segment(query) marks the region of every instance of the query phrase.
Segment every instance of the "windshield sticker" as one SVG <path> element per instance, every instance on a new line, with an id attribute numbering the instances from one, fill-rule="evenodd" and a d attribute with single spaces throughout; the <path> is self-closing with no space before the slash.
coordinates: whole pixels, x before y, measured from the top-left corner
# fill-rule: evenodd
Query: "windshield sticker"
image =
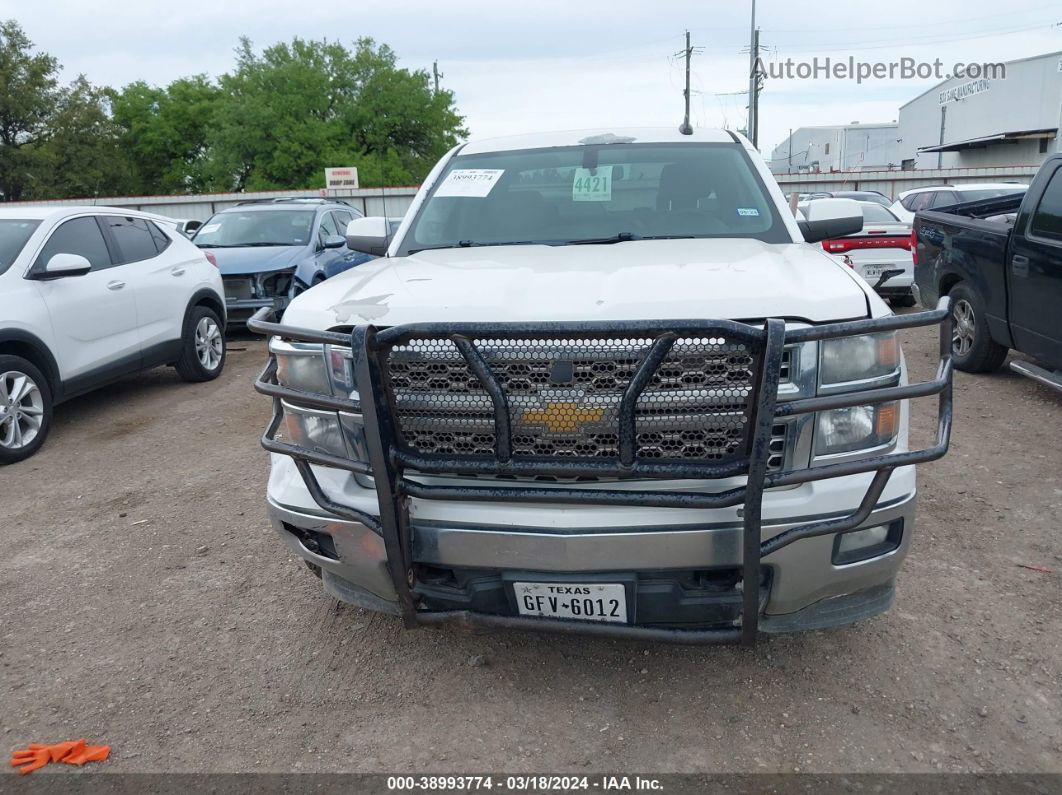
<path id="1" fill-rule="evenodd" d="M 572 192 L 572 201 L 589 201 L 596 202 L 611 201 L 612 174 L 613 166 L 599 166 L 593 169 L 583 168 L 575 168 Z"/>
<path id="2" fill-rule="evenodd" d="M 760 213 L 759 210 L 755 208 L 737 208 L 737 212 L 739 216 L 759 217 Z"/>
<path id="3" fill-rule="evenodd" d="M 486 197 L 503 174 L 505 169 L 456 169 L 451 171 L 439 186 L 434 195 L 438 197 Z"/>
<path id="4" fill-rule="evenodd" d="M 204 226 L 200 229 L 200 233 L 211 233 L 215 231 L 219 228 L 220 224 L 218 222 L 213 224 L 209 224 Z"/>

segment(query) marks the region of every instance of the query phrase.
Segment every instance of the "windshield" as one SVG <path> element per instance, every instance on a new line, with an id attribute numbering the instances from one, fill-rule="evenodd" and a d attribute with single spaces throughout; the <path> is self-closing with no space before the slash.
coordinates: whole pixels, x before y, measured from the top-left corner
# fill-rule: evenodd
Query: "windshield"
<path id="1" fill-rule="evenodd" d="M 201 248 L 263 246 L 303 246 L 309 242 L 315 212 L 302 210 L 271 210 L 229 211 L 215 215 L 198 229 L 192 240 Z"/>
<path id="2" fill-rule="evenodd" d="M 33 232 L 40 224 L 40 220 L 8 219 L 1 219 L 0 224 L 0 275 L 7 270 L 17 257 Z"/>
<path id="3" fill-rule="evenodd" d="M 1027 190 L 1027 186 L 1021 185 L 1016 185 L 1012 187 L 989 189 L 963 190 L 959 191 L 959 202 L 963 203 L 967 202 L 984 200 L 1021 193 L 1023 193 Z"/>
<path id="4" fill-rule="evenodd" d="M 772 243 L 793 241 L 743 148 L 736 144 L 677 143 L 589 145 L 456 156 L 440 177 L 413 222 L 403 242 L 402 255 L 425 249 L 508 244 L 606 244 L 639 239 L 721 237 L 749 237 Z"/>
<path id="5" fill-rule="evenodd" d="M 899 222 L 897 217 L 889 210 L 882 206 L 869 204 L 862 204 L 861 209 L 865 223 L 892 224 Z"/>

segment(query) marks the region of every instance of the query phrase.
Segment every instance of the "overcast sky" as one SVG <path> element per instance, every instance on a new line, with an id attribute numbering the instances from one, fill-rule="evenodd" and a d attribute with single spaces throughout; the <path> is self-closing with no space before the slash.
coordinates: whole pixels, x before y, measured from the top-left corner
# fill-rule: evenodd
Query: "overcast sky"
<path id="1" fill-rule="evenodd" d="M 0 0 L 0 17 L 17 19 L 37 46 L 61 60 L 64 81 L 83 73 L 93 82 L 117 86 L 139 79 L 158 84 L 192 73 L 220 74 L 231 67 L 238 38 L 246 34 L 259 47 L 296 36 L 351 41 L 363 35 L 391 45 L 406 68 L 430 70 L 436 58 L 474 137 L 542 130 L 678 124 L 681 120 L 683 68 L 679 57 L 685 28 L 691 31 L 694 45 L 692 119 L 695 126 L 745 127 L 747 95 L 747 65 L 750 1 L 686 0 L 536 0 L 518 3 L 507 0 L 407 0 L 312 3 L 271 0 Z M 813 57 L 887 62 L 907 56 L 920 61 L 991 62 L 1062 50 L 1062 4 L 1031 0 L 884 0 L 855 2 L 848 0 L 759 0 L 756 13 L 765 60 L 810 61 Z M 760 147 L 766 153 L 785 138 L 791 126 L 896 120 L 899 106 L 939 81 L 896 79 L 864 82 L 829 80 L 769 80 L 761 99 Z"/>

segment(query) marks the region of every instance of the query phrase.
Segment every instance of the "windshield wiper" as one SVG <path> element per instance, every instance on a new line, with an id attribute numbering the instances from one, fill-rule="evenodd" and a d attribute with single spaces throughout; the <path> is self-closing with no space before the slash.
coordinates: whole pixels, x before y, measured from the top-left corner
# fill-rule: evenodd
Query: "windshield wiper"
<path id="1" fill-rule="evenodd" d="M 622 242 L 652 240 L 677 239 L 691 239 L 697 237 L 696 235 L 640 235 L 630 232 L 620 232 L 615 235 L 607 237 L 595 238 L 577 239 L 566 241 L 559 245 L 590 245 L 597 244 L 602 245 L 613 244 Z"/>
<path id="2" fill-rule="evenodd" d="M 300 245 L 296 243 L 271 241 L 260 241 L 256 242 L 251 242 L 239 244 L 231 244 L 226 247 L 268 247 L 287 246 Z"/>
<path id="3" fill-rule="evenodd" d="M 459 248 L 499 246 L 532 245 L 536 245 L 540 242 L 527 240 L 523 241 L 478 242 L 470 240 L 463 240 L 456 243 L 433 246 L 429 246 L 413 249 L 408 252 L 410 256 L 423 251 Z"/>
<path id="4" fill-rule="evenodd" d="M 574 245 L 611 244 L 643 239 L 642 237 L 631 232 L 620 232 L 614 235 L 606 237 L 577 239 L 566 241 L 562 245 Z"/>

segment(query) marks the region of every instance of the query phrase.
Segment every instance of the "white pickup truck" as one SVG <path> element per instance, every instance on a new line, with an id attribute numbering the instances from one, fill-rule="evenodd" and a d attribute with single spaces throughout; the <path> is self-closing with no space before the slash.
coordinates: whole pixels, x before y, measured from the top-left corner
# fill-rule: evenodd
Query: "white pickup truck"
<path id="1" fill-rule="evenodd" d="M 406 626 L 452 622 L 688 642 L 754 642 L 758 634 L 844 624 L 887 610 L 915 523 L 915 465 L 946 453 L 951 417 L 950 317 L 945 303 L 932 311 L 895 317 L 865 282 L 813 243 L 855 232 L 863 225 L 859 215 L 796 221 L 761 158 L 745 139 L 730 132 L 632 129 L 531 135 L 466 143 L 449 152 L 428 176 L 396 233 L 380 218 L 355 219 L 347 229 L 348 247 L 382 256 L 298 296 L 278 323 L 263 309 L 248 326 L 270 337 L 270 360 L 255 388 L 273 398 L 274 415 L 262 443 L 272 454 L 267 509 L 280 536 L 323 578 L 324 590 L 343 601 L 402 616 Z M 934 380 L 909 386 L 896 329 L 940 324 L 942 362 Z M 938 439 L 927 449 L 908 450 L 908 398 L 939 394 Z"/>

